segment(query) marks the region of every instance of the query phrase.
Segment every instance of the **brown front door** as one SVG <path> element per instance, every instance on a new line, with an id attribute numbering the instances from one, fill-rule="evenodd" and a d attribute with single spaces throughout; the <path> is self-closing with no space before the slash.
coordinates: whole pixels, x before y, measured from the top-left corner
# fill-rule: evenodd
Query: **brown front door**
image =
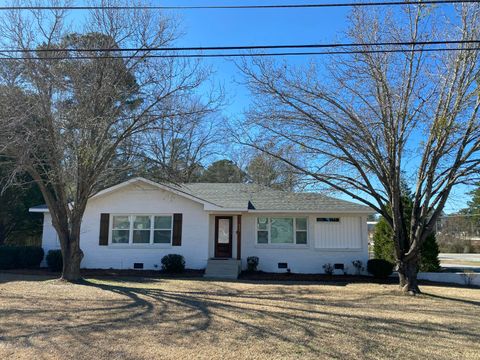
<path id="1" fill-rule="evenodd" d="M 230 216 L 216 216 L 215 219 L 215 257 L 220 258 L 232 258 L 232 232 L 233 218 Z"/>

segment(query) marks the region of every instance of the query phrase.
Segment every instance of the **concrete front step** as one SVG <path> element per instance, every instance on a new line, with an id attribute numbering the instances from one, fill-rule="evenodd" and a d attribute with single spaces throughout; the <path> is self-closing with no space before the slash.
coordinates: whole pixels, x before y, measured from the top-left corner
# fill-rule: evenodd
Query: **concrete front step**
<path id="1" fill-rule="evenodd" d="M 207 265 L 204 277 L 211 278 L 232 279 L 236 279 L 240 273 L 241 269 L 241 261 L 233 259 L 209 259 Z"/>

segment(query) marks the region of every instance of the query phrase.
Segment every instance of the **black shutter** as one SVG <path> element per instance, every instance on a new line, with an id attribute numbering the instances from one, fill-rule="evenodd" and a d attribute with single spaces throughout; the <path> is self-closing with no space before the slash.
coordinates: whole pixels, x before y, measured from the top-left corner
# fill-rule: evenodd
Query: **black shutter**
<path id="1" fill-rule="evenodd" d="M 172 242 L 172 246 L 181 246 L 182 238 L 182 225 L 183 215 L 181 214 L 174 214 L 173 217 L 173 229 Z"/>
<path id="2" fill-rule="evenodd" d="M 102 246 L 108 246 L 109 230 L 109 218 L 110 214 L 102 213 L 100 219 L 100 226 L 99 241 L 99 245 Z"/>

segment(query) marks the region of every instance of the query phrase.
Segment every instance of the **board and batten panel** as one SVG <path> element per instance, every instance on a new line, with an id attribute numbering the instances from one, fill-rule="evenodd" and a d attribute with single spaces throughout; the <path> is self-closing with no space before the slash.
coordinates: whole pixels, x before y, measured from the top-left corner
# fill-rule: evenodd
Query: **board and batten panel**
<path id="1" fill-rule="evenodd" d="M 332 222 L 316 221 L 315 228 L 315 247 L 319 249 L 362 249 L 362 236 L 361 217 L 351 217 L 341 216 L 339 222 Z"/>

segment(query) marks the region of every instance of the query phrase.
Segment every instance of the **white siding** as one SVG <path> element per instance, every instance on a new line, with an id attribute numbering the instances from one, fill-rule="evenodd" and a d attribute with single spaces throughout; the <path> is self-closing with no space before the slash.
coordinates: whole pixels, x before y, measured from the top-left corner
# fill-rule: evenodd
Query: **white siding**
<path id="1" fill-rule="evenodd" d="M 49 250 L 56 250 L 60 249 L 60 245 L 57 234 L 52 224 L 52 219 L 50 213 L 44 213 L 43 229 L 42 238 L 42 247 L 44 250 L 46 256 Z M 41 264 L 41 266 L 46 266 L 46 262 L 44 258 L 44 260 Z"/>
<path id="2" fill-rule="evenodd" d="M 81 231 L 81 247 L 84 253 L 84 258 L 81 264 L 81 268 L 104 268 L 125 269 L 132 268 L 135 262 L 144 263 L 144 269 L 160 269 L 161 259 L 164 255 L 172 253 L 180 254 L 185 257 L 187 268 L 196 269 L 205 268 L 208 258 L 213 256 L 214 228 L 214 215 L 205 211 L 203 205 L 170 192 L 146 185 L 132 185 L 94 199 L 89 202 L 83 219 Z M 322 273 L 324 263 L 342 263 L 353 273 L 351 261 L 360 259 L 365 265 L 368 258 L 366 215 L 350 214 L 292 214 L 292 217 L 308 217 L 308 236 L 306 245 L 256 244 L 256 216 L 277 217 L 277 214 L 242 213 L 242 265 L 245 269 L 247 256 L 259 256 L 259 270 L 270 272 L 286 272 L 278 267 L 278 263 L 286 262 L 293 273 Z M 100 213 L 119 214 L 168 214 L 183 213 L 182 246 L 177 246 L 127 245 L 99 246 Z M 59 248 L 57 236 L 51 224 L 50 214 L 45 214 L 44 220 L 43 245 L 45 251 Z M 322 228 L 316 221 L 316 217 L 342 217 L 340 224 L 327 224 L 333 228 Z M 234 216 L 233 233 L 233 257 L 236 257 L 236 214 L 223 214 Z M 329 248 L 317 248 L 318 244 Z"/>
<path id="3" fill-rule="evenodd" d="M 203 205 L 166 191 L 147 186 L 131 185 L 127 187 L 92 200 L 88 203 L 81 227 L 81 248 L 85 254 L 81 264 L 81 268 L 102 268 L 127 269 L 132 268 L 135 262 L 144 263 L 144 269 L 161 269 L 161 259 L 164 255 L 173 253 L 184 255 L 186 262 L 186 267 L 192 269 L 200 269 L 205 267 L 208 259 L 208 215 L 203 209 Z M 183 213 L 182 246 L 165 245 L 161 247 L 153 245 L 127 245 L 99 246 L 100 213 L 119 214 L 168 214 Z M 45 217 L 43 240 L 43 246 L 45 250 L 51 247 L 54 231 L 48 218 L 50 217 L 47 213 Z"/>
<path id="4" fill-rule="evenodd" d="M 259 270 L 270 272 L 285 272 L 285 269 L 278 269 L 278 262 L 286 262 L 293 273 L 323 273 L 324 271 L 322 266 L 327 263 L 343 263 L 350 273 L 354 273 L 354 269 L 352 265 L 352 260 L 361 260 L 365 266 L 368 259 L 368 241 L 366 221 L 366 215 L 360 215 L 348 214 L 345 216 L 353 220 L 347 223 L 341 222 L 337 230 L 341 234 L 348 234 L 352 231 L 356 231 L 356 238 L 360 239 L 360 247 L 356 249 L 317 249 L 315 245 L 316 241 L 316 217 L 342 217 L 346 215 L 330 214 L 326 215 L 322 214 L 296 214 L 291 217 L 300 217 L 304 216 L 308 217 L 308 232 L 307 245 L 276 245 L 268 244 L 262 245 L 256 244 L 256 216 L 274 217 L 279 215 L 271 214 L 251 214 L 245 214 L 242 218 L 242 265 L 245 270 L 246 266 L 246 260 L 248 256 L 259 256 Z M 358 226 L 351 225 L 356 223 Z M 340 235 L 336 238 L 341 239 Z"/>
<path id="5" fill-rule="evenodd" d="M 361 217 L 344 217 L 339 217 L 340 221 L 338 222 L 329 222 L 315 221 L 315 247 L 319 249 L 361 249 L 362 246 Z"/>

